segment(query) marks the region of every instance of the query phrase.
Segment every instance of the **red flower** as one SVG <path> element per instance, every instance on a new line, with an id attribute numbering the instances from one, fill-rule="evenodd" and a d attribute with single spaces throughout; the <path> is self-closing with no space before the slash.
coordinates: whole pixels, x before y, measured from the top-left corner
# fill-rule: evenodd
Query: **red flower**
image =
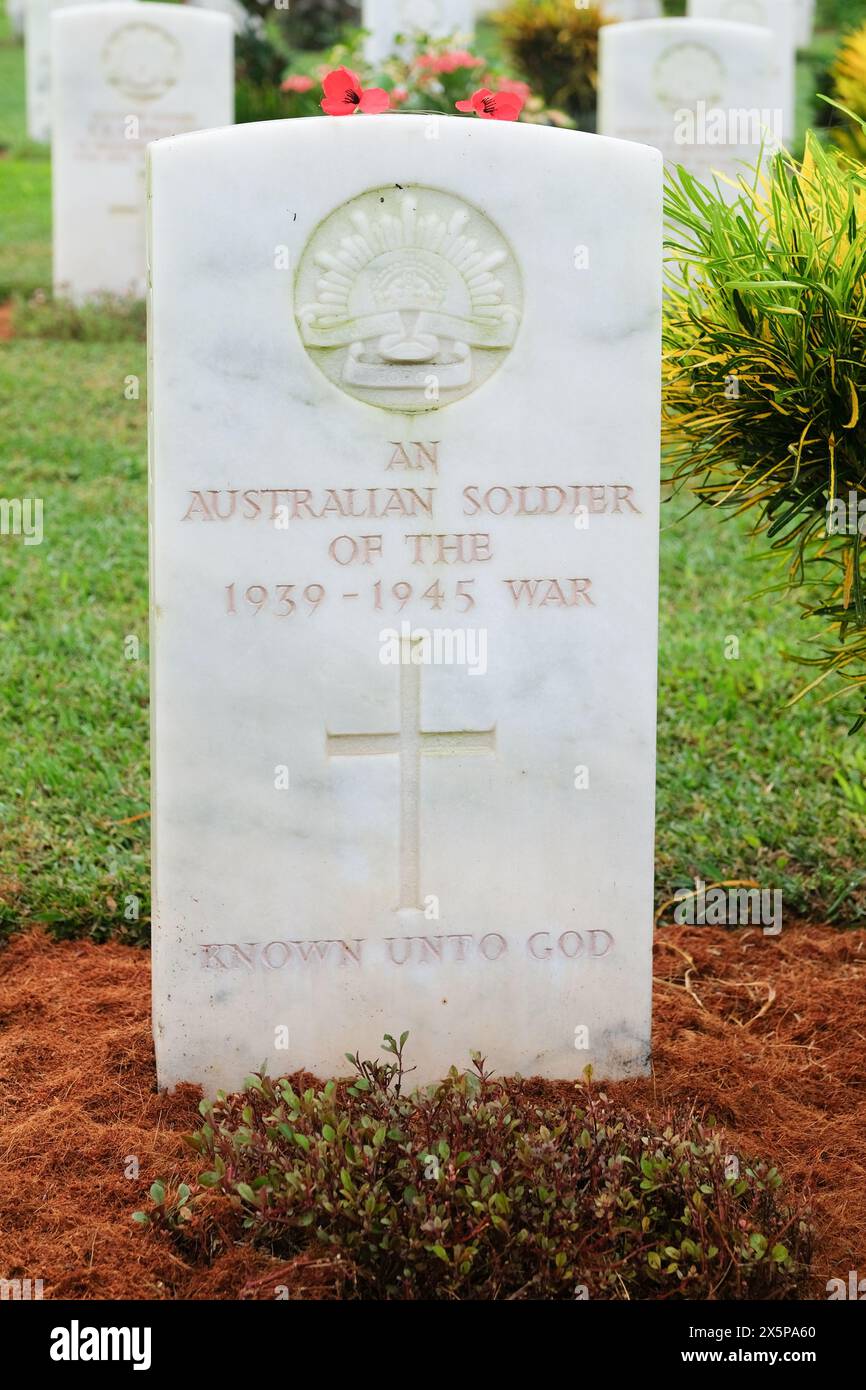
<path id="1" fill-rule="evenodd" d="M 480 118 L 499 120 L 516 121 L 525 103 L 524 98 L 520 93 L 505 91 L 495 93 L 485 88 L 476 91 L 469 100 L 455 102 L 458 110 L 468 112 L 474 111 Z"/>
<path id="2" fill-rule="evenodd" d="M 374 114 L 383 112 L 389 108 L 390 102 L 388 94 L 380 88 L 363 89 L 358 75 L 343 67 L 325 74 L 323 85 L 325 96 L 321 103 L 321 107 L 326 114 L 333 116 L 353 115 L 357 111 Z"/>
<path id="3" fill-rule="evenodd" d="M 312 77 L 297 74 L 288 76 L 281 84 L 281 89 L 283 92 L 306 93 L 313 87 L 314 83 Z"/>

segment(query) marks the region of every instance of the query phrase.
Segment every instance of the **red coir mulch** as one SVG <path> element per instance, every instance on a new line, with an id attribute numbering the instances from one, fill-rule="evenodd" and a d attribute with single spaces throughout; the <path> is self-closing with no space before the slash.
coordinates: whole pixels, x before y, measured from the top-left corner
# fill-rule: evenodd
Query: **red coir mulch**
<path id="1" fill-rule="evenodd" d="M 180 1134 L 198 1124 L 198 1091 L 186 1086 L 169 1096 L 155 1094 L 149 1011 L 149 954 L 134 948 L 76 942 L 52 943 L 38 931 L 14 937 L 0 953 L 0 1277 L 43 1278 L 45 1298 L 273 1298 L 275 1284 L 283 1283 L 299 1298 L 327 1297 L 333 1289 L 332 1266 L 309 1255 L 286 1266 L 240 1245 L 207 1266 L 190 1267 L 167 1243 L 131 1224 L 130 1212 L 147 1204 L 147 1190 L 154 1177 L 196 1172 L 196 1157 L 182 1147 Z M 769 939 L 752 929 L 664 928 L 657 933 L 653 1079 L 606 1085 L 604 1089 L 643 1111 L 671 1101 L 703 1105 L 725 1126 L 734 1152 L 773 1159 L 792 1194 L 810 1193 L 815 1242 L 811 1295 L 824 1298 L 826 1281 L 866 1267 L 866 933 L 802 925 Z M 132 1155 L 139 1159 L 138 1179 L 124 1175 Z M 550 1083 L 524 1082 L 538 1091 Z"/>

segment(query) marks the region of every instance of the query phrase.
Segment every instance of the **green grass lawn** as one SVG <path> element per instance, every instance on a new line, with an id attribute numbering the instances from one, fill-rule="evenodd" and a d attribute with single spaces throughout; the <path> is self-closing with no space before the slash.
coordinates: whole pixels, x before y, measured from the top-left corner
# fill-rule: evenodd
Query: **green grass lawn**
<path id="1" fill-rule="evenodd" d="M 125 895 L 148 896 L 148 821 L 121 822 L 148 809 L 146 418 L 145 402 L 124 399 L 124 377 L 145 371 L 144 345 L 26 341 L 0 346 L 0 425 L 4 496 L 44 498 L 44 541 L 26 548 L 21 538 L 0 538 L 0 763 L 5 771 L 0 784 L 0 923 L 37 918 L 64 928 L 100 931 L 121 924 Z M 126 660 L 125 637 L 139 637 L 140 660 Z"/>
<path id="2" fill-rule="evenodd" d="M 108 342 L 21 338 L 0 345 L 0 496 L 44 498 L 44 542 L 27 548 L 20 538 L 0 536 L 0 926 L 48 920 L 57 931 L 139 935 L 148 917 L 147 566 L 144 344 L 132 339 Z M 848 922 L 866 919 L 865 816 L 853 815 L 835 784 L 834 771 L 855 757 L 856 743 L 845 738 L 849 712 L 809 700 L 783 708 L 806 678 L 783 654 L 801 637 L 793 605 L 756 595 L 767 576 L 747 559 L 759 550 L 742 539 L 743 524 L 700 512 L 678 521 L 679 503 L 663 511 L 656 895 L 661 903 L 687 879 L 753 879 L 784 892 L 785 913 Z M 0 72 L 15 79 L 0 94 L 0 146 L 19 143 L 25 157 L 0 159 L 0 298 L 49 283 L 49 170 L 22 142 L 20 50 L 8 47 L 0 28 Z M 142 399 L 126 400 L 123 383 L 132 374 L 142 379 Z M 124 920 L 125 899 L 141 898 L 141 923 Z M 140 641 L 139 660 L 126 659 L 125 638 Z M 726 641 L 739 639 L 739 659 L 726 660 Z"/>

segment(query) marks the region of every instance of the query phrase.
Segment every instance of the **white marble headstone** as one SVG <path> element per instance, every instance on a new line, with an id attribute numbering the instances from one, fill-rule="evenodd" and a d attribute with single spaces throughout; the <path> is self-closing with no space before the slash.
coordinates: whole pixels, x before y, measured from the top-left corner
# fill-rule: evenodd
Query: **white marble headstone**
<path id="1" fill-rule="evenodd" d="M 787 142 L 794 135 L 795 115 L 795 70 L 798 14 L 796 0 L 688 0 L 688 16 L 697 20 L 715 20 L 754 25 L 771 30 L 776 41 L 776 60 L 779 68 L 780 86 L 783 115 L 783 137 Z"/>
<path id="2" fill-rule="evenodd" d="M 51 138 L 52 110 L 51 31 L 51 18 L 56 11 L 76 4 L 76 0 L 25 0 L 24 20 L 27 128 L 29 139 L 47 143 Z M 87 0 L 87 4 L 101 4 L 104 0 Z"/>
<path id="3" fill-rule="evenodd" d="M 815 0 L 794 0 L 797 15 L 796 26 L 796 40 L 798 48 L 806 48 L 812 43 L 816 5 Z"/>
<path id="4" fill-rule="evenodd" d="M 16 36 L 20 37 L 24 35 L 25 13 L 26 0 L 6 0 L 6 10 L 11 30 Z"/>
<path id="5" fill-rule="evenodd" d="M 253 1067 L 346 1074 L 345 1051 L 374 1052 L 384 1031 L 409 1030 L 413 1081 L 430 1081 L 480 1048 L 498 1071 L 576 1077 L 588 1062 L 609 1077 L 645 1072 L 650 1038 L 659 447 L 661 161 L 656 151 L 568 131 L 445 116 L 434 139 L 424 115 L 275 121 L 151 145 L 151 352 L 154 1021 L 159 1081 L 235 1087 Z"/>
<path id="6" fill-rule="evenodd" d="M 233 119 L 233 28 L 228 16 L 172 4 L 123 2 L 61 10 L 52 19 L 55 119 L 52 145 L 54 293 L 79 302 L 97 294 L 143 297 L 145 290 L 145 150 L 147 142 L 178 133 L 230 124 Z"/>
<path id="7" fill-rule="evenodd" d="M 398 35 L 410 40 L 413 36 L 421 34 L 437 39 L 457 34 L 463 40 L 471 40 L 474 34 L 475 0 L 362 0 L 362 24 L 368 35 L 364 53 L 370 62 L 376 63 L 390 56 L 399 46 L 397 41 Z"/>
<path id="8" fill-rule="evenodd" d="M 599 6 L 605 18 L 620 21 L 636 21 L 657 18 L 661 17 L 663 12 L 661 0 L 599 0 Z"/>
<path id="9" fill-rule="evenodd" d="M 777 147 L 783 136 L 783 84 L 778 43 L 770 31 L 756 26 L 685 18 L 607 25 L 600 32 L 598 129 L 604 134 L 656 146 L 671 165 L 679 165 L 709 184 L 717 172 L 733 180 L 755 168 L 763 150 Z M 736 191 L 721 185 L 724 196 L 736 197 Z"/>

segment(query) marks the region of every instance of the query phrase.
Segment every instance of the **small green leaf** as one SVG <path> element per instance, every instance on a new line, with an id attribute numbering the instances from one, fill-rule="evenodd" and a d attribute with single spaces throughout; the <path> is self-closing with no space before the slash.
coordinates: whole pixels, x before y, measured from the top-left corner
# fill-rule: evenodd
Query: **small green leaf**
<path id="1" fill-rule="evenodd" d="M 162 1205 L 165 1199 L 165 1189 L 163 1183 L 157 1179 L 150 1187 L 150 1195 L 155 1204 Z"/>
<path id="2" fill-rule="evenodd" d="M 330 1124 L 324 1124 L 322 1130 L 323 1136 L 327 1142 L 332 1142 L 336 1137 L 336 1132 Z"/>

